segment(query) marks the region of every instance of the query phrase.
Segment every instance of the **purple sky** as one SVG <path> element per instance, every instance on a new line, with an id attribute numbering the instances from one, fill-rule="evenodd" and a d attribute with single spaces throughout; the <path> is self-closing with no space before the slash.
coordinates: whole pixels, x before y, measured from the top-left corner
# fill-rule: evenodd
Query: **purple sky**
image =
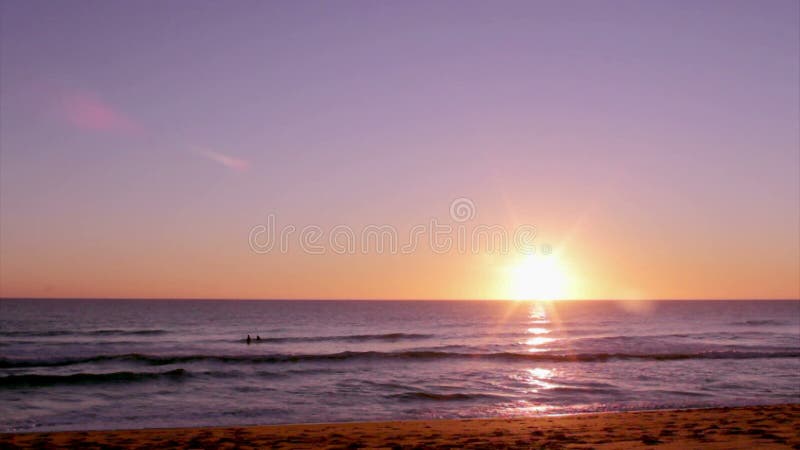
<path id="1" fill-rule="evenodd" d="M 326 274 L 343 263 L 332 256 L 312 261 L 295 256 L 253 258 L 247 247 L 247 231 L 273 211 L 285 222 L 321 225 L 383 223 L 405 226 L 445 214 L 453 197 L 473 199 L 481 223 L 535 223 L 543 240 L 559 245 L 583 275 L 582 297 L 614 297 L 633 290 L 649 297 L 799 297 L 800 260 L 800 2 L 776 1 L 353 2 L 205 1 L 3 1 L 0 40 L 0 296 L 22 296 L 421 297 L 492 297 L 489 291 L 454 289 L 479 263 L 462 258 L 349 261 L 355 273 L 338 273 L 332 282 Z M 418 278 L 417 268 L 442 272 L 442 281 L 426 281 L 419 292 L 392 281 L 394 272 Z M 358 287 L 366 276 L 376 281 L 367 291 Z"/>

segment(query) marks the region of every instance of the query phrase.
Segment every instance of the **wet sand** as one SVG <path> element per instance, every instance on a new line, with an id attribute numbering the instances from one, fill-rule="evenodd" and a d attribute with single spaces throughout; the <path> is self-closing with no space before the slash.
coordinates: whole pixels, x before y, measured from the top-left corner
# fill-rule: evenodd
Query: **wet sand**
<path id="1" fill-rule="evenodd" d="M 207 449 L 225 448 L 314 449 L 320 448 L 341 449 L 372 448 L 397 449 L 459 448 L 472 449 L 619 449 L 642 448 L 671 449 L 800 449 L 800 403 L 788 405 L 592 414 L 552 417 L 501 419 L 438 420 L 231 427 L 215 427 L 102 431 L 0 434 L 0 449 L 15 448 L 84 448 L 91 449 L 140 448 L 145 449 L 184 448 Z"/>

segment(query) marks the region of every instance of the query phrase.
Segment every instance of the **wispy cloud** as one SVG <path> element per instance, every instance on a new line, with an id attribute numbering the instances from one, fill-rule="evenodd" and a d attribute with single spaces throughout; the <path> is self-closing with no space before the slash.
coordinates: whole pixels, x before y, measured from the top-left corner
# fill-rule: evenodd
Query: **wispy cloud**
<path id="1" fill-rule="evenodd" d="M 60 105 L 68 123 L 80 129 L 89 131 L 140 132 L 144 129 L 140 124 L 123 113 L 104 102 L 99 97 L 87 92 L 69 92 L 61 97 Z"/>
<path id="2" fill-rule="evenodd" d="M 248 161 L 219 152 L 210 150 L 200 150 L 199 153 L 207 158 L 228 168 L 242 172 L 247 170 L 251 167 Z"/>
<path id="3" fill-rule="evenodd" d="M 112 106 L 93 93 L 84 91 L 68 91 L 57 97 L 59 101 L 58 108 L 61 116 L 71 125 L 80 130 L 92 132 L 137 133 L 152 134 L 137 121 L 117 108 Z M 227 168 L 240 172 L 246 171 L 251 167 L 249 162 L 222 152 L 197 147 L 193 147 L 193 152 L 202 156 Z"/>

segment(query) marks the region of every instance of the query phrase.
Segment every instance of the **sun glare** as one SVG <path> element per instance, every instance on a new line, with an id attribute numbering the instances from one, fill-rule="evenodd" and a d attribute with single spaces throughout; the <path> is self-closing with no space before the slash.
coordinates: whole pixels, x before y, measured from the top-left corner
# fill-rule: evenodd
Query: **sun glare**
<path id="1" fill-rule="evenodd" d="M 509 270 L 509 289 L 510 298 L 517 300 L 555 300 L 568 298 L 569 282 L 565 265 L 554 255 L 545 256 L 533 255 L 527 255 Z"/>

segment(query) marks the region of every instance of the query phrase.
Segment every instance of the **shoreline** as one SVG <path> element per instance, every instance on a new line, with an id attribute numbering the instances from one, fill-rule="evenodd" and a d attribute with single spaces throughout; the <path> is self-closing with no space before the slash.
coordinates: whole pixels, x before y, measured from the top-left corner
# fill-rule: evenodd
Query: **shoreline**
<path id="1" fill-rule="evenodd" d="M 756 406 L 590 413 L 522 418 L 447 419 L 242 426 L 216 426 L 181 428 L 152 428 L 125 430 L 72 431 L 0 433 L 0 448 L 73 448 L 77 447 L 152 448 L 373 448 L 403 449 L 424 448 L 583 448 L 607 449 L 614 448 L 765 448 L 800 449 L 800 403 Z"/>

